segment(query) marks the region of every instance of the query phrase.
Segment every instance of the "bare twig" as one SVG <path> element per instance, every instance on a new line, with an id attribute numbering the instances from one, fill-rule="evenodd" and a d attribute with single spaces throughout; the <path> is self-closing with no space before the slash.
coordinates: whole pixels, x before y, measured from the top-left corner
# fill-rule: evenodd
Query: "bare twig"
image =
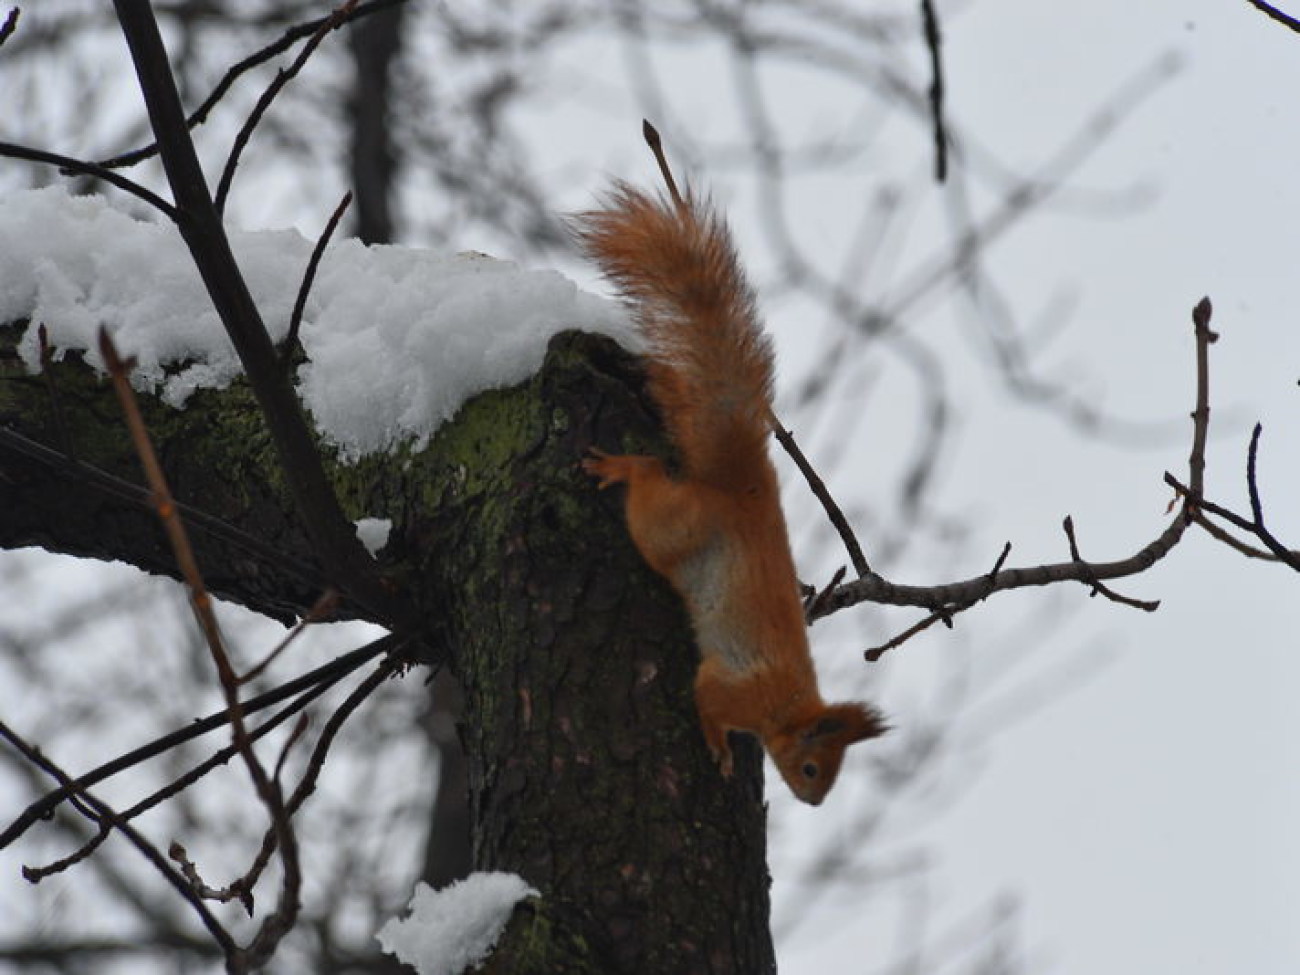
<path id="1" fill-rule="evenodd" d="M 123 821 L 129 821 L 178 794 L 219 766 L 227 763 L 239 751 L 232 745 L 217 751 L 206 760 L 118 814 Z M 250 742 L 254 742 L 265 736 L 320 697 L 370 656 L 358 657 L 353 666 L 311 686 L 281 711 L 248 733 Z M 101 823 L 98 833 L 71 855 L 41 868 L 28 868 L 34 880 L 61 871 L 86 858 L 107 838 L 111 828 Z M 45 797 L 37 814 L 43 819 L 51 813 L 56 802 L 68 797 L 70 788 L 83 789 L 107 776 L 90 773 Z M 204 732 L 228 723 L 229 711 L 224 711 L 202 722 Z M 395 673 L 404 665 L 397 655 L 389 657 L 392 666 L 385 668 L 385 674 Z M 167 737 L 176 739 L 167 748 L 195 736 L 186 730 Z M 247 703 L 246 711 L 263 706 L 260 698 Z M 380 648 L 391 641 L 392 637 L 385 636 L 371 646 Z M 298 798 L 286 812 L 291 816 L 302 803 Z M 275 778 L 279 778 L 280 769 L 277 765 Z M 287 754 L 287 745 L 280 758 Z M 88 818 L 96 818 L 86 812 Z M 156 749 L 152 755 L 163 749 Z M 72 801 L 78 801 L 74 795 Z"/>
<path id="2" fill-rule="evenodd" d="M 332 214 L 314 247 L 302 279 L 292 312 L 288 332 L 280 348 L 281 366 L 287 371 L 292 361 L 297 344 L 301 322 L 307 300 L 317 272 L 319 263 L 326 247 L 353 198 L 352 194 L 349 190 L 344 196 Z"/>
<path id="3" fill-rule="evenodd" d="M 871 569 L 853 530 L 825 484 L 796 443 L 792 435 L 772 412 L 768 419 L 774 436 L 797 466 L 840 537 L 858 577 L 862 578 L 870 574 Z"/>
<path id="4" fill-rule="evenodd" d="M 331 16 L 325 19 L 311 36 L 289 68 L 280 70 L 262 94 L 235 138 L 219 181 L 213 203 L 218 214 L 224 213 L 225 204 L 240 158 L 255 129 L 278 94 L 300 71 L 328 33 L 338 28 L 357 4 L 358 0 L 346 0 Z"/>
<path id="5" fill-rule="evenodd" d="M 107 331 L 100 329 L 100 349 L 127 419 L 128 426 L 149 482 L 176 559 L 189 590 L 191 605 L 208 645 L 228 707 L 234 745 L 265 808 L 277 838 L 283 874 L 278 906 L 264 921 L 254 941 L 266 954 L 291 926 L 300 908 L 301 871 L 297 843 L 278 783 L 269 776 L 252 747 L 238 694 L 238 679 L 225 648 L 213 609 L 182 523 L 172 501 L 170 490 L 147 432 L 127 376 L 129 365 L 121 360 Z M 271 939 L 262 938 L 270 932 L 279 932 Z M 257 967 L 258 962 L 248 962 L 249 967 Z M 260 960 L 260 953 L 248 956 Z"/>
<path id="6" fill-rule="evenodd" d="M 1193 513 L 1193 519 L 1217 539 L 1250 557 L 1282 562 L 1300 572 L 1300 552 L 1289 548 L 1274 535 L 1265 524 L 1262 503 L 1257 481 L 1257 458 L 1259 441 L 1262 434 L 1262 426 L 1257 423 L 1253 430 L 1248 450 L 1246 480 L 1252 517 L 1248 519 L 1220 505 L 1206 499 L 1190 487 L 1182 485 L 1171 474 L 1165 473 L 1165 481 L 1187 500 L 1187 506 Z M 1269 551 L 1263 552 L 1249 546 L 1220 529 L 1203 517 L 1203 513 L 1209 513 L 1256 537 Z"/>
<path id="7" fill-rule="evenodd" d="M 0 156 L 21 159 L 56 166 L 63 172 L 94 176 L 142 200 L 173 220 L 177 217 L 175 208 L 152 191 L 112 170 L 98 164 L 42 150 L 0 141 Z"/>
<path id="8" fill-rule="evenodd" d="M 330 589 L 325 592 L 312 607 L 304 618 L 298 622 L 273 650 L 259 663 L 237 679 L 239 684 L 246 684 L 258 677 L 308 626 L 326 619 L 331 615 L 339 599 L 337 591 Z"/>
<path id="9" fill-rule="evenodd" d="M 0 24 L 0 47 L 12 36 L 16 29 L 20 15 L 20 10 L 17 6 L 10 9 L 10 10 L 3 24 Z"/>
<path id="10" fill-rule="evenodd" d="M 238 899 L 248 915 L 252 916 L 254 908 L 253 896 L 246 890 L 235 891 L 232 887 L 220 890 L 211 887 L 201 877 L 196 866 L 189 858 L 185 848 L 179 841 L 172 841 L 167 851 L 170 859 L 174 861 L 196 895 L 201 899 L 223 903 Z"/>
<path id="11" fill-rule="evenodd" d="M 643 138 L 653 153 L 667 188 L 674 203 L 679 209 L 685 205 L 678 188 L 665 154 L 660 136 L 656 128 L 647 120 L 643 120 Z"/>
<path id="12" fill-rule="evenodd" d="M 996 581 L 997 576 L 1008 558 L 1012 549 L 1012 543 L 1007 541 L 1000 553 L 999 556 L 989 574 L 990 581 Z"/>
<path id="13" fill-rule="evenodd" d="M 334 17 L 331 15 L 287 28 L 281 37 L 231 66 L 209 95 L 186 120 L 186 128 L 192 129 L 204 123 L 211 112 L 242 75 L 274 58 L 305 38 L 309 38 Z M 158 144 L 155 142 L 138 149 L 99 161 L 99 165 L 108 168 L 120 168 L 134 165 L 158 155 Z M 350 22 L 410 0 L 372 0 L 356 6 L 342 21 Z"/>
<path id="14" fill-rule="evenodd" d="M 953 617 L 955 613 L 970 607 L 962 606 L 949 610 L 937 610 L 925 617 L 885 643 L 868 649 L 864 654 L 864 659 L 869 662 L 876 662 L 888 651 L 901 645 L 938 622 L 943 622 L 950 630 L 953 626 Z"/>
<path id="15" fill-rule="evenodd" d="M 8 741 L 33 764 L 39 767 L 65 787 L 71 788 L 80 801 L 92 811 L 93 818 L 114 828 L 160 871 L 168 882 L 195 910 L 204 926 L 229 958 L 237 949 L 232 938 L 199 897 L 192 892 L 184 877 L 175 870 L 160 851 L 140 833 L 124 820 L 106 803 L 92 795 L 82 787 L 75 786 L 73 780 L 58 766 L 0 721 L 0 737 Z"/>
<path id="16" fill-rule="evenodd" d="M 823 599 L 841 583 L 847 571 L 845 567 L 841 566 L 836 571 L 825 587 L 819 591 L 814 589 L 808 596 L 805 603 L 805 618 L 811 618 Z"/>
<path id="17" fill-rule="evenodd" d="M 1284 13 L 1271 4 L 1263 2 L 1263 0 L 1245 0 L 1253 7 L 1275 21 L 1282 24 L 1295 32 L 1300 33 L 1300 20 Z"/>
<path id="18" fill-rule="evenodd" d="M 334 712 L 323 728 L 302 779 L 285 804 L 286 815 L 293 816 L 314 790 L 325 759 L 338 731 L 359 705 L 385 681 L 396 673 L 401 664 L 391 657 L 381 662 L 374 672 L 353 690 Z M 277 848 L 280 838 L 276 830 L 268 829 L 264 836 L 262 845 L 249 870 L 230 884 L 227 890 L 241 890 L 251 892 Z"/>
<path id="19" fill-rule="evenodd" d="M 0 834 L 0 849 L 5 849 L 37 822 L 50 816 L 55 808 L 75 794 L 127 769 L 136 766 L 185 742 L 229 724 L 229 708 L 193 721 L 182 729 L 159 738 L 112 760 L 80 776 L 65 786 L 54 790 L 33 803 Z M 303 691 L 303 699 L 285 710 L 290 714 L 377 655 L 396 651 L 400 643 L 396 636 L 386 635 L 372 643 L 352 651 L 275 689 L 241 703 L 243 713 L 250 714 L 276 704 Z M 250 734 L 254 739 L 270 729 L 265 724 Z M 233 749 L 226 752 L 215 764 L 224 764 L 234 753 Z"/>
<path id="20" fill-rule="evenodd" d="M 1206 512 L 1213 510 L 1211 504 L 1202 498 L 1197 505 L 1197 510 L 1193 511 L 1192 521 L 1204 530 L 1213 538 L 1249 558 L 1265 561 L 1279 561 L 1274 553 L 1249 545 L 1206 516 Z M 1175 481 L 1172 486 L 1185 493 L 1185 489 Z"/>
<path id="21" fill-rule="evenodd" d="M 944 118 L 944 103 L 945 91 L 942 56 L 941 52 L 942 38 L 939 22 L 932 0 L 921 0 L 921 7 L 924 35 L 930 59 L 932 81 L 928 93 L 933 121 L 933 135 L 935 147 L 935 180 L 941 183 L 946 180 L 948 165 L 948 140 Z"/>
<path id="22" fill-rule="evenodd" d="M 64 871 L 86 859 L 94 853 L 112 833 L 112 827 L 97 816 L 87 815 L 92 821 L 98 823 L 98 830 L 91 838 L 70 854 L 40 867 L 24 865 L 23 872 L 24 879 L 33 884 L 39 883 L 48 877 Z M 125 815 L 123 819 L 130 819 Z"/>
<path id="23" fill-rule="evenodd" d="M 295 745 L 305 732 L 310 723 L 309 715 L 304 712 L 299 717 L 282 748 L 273 771 L 272 776 L 277 783 L 281 783 L 283 770 L 289 755 Z"/>
<path id="24" fill-rule="evenodd" d="M 864 652 L 864 659 L 868 662 L 876 662 L 888 651 L 901 645 L 938 622 L 943 622 L 947 628 L 953 629 L 955 615 L 973 607 L 979 600 L 960 604 L 954 604 L 941 607 L 885 643 L 871 648 Z M 990 571 L 986 577 L 991 583 L 996 582 L 997 576 L 1009 555 L 1012 547 L 1009 540 L 1004 546 Z"/>
<path id="25" fill-rule="evenodd" d="M 1192 310 L 1196 342 L 1196 406 L 1192 414 L 1193 424 L 1192 445 L 1188 460 L 1190 489 L 1184 492 L 1184 509 L 1158 537 L 1128 558 L 1110 562 L 1087 562 L 1078 556 L 1076 546 L 1070 562 L 1009 569 L 1001 567 L 1002 557 L 993 572 L 951 584 L 931 586 L 908 586 L 892 583 L 875 574 L 845 584 L 823 601 L 818 616 L 824 616 L 864 601 L 926 607 L 938 617 L 975 604 L 995 592 L 1072 581 L 1095 585 L 1106 580 L 1138 575 L 1171 552 L 1183 536 L 1203 483 L 1205 446 L 1210 418 L 1208 348 L 1218 337 L 1209 327 L 1212 308 L 1205 298 Z M 1119 601 L 1145 609 L 1151 605 L 1121 597 Z"/>
<path id="26" fill-rule="evenodd" d="M 226 654 L 210 597 L 205 586 L 181 519 L 129 383 L 128 373 L 134 366 L 134 360 L 121 360 L 109 333 L 101 327 L 99 338 L 100 351 L 122 407 L 131 437 L 153 495 L 155 508 L 167 534 L 182 577 L 189 591 L 191 607 L 211 651 L 223 684 L 235 685 L 235 676 Z"/>
<path id="27" fill-rule="evenodd" d="M 1153 613 L 1160 605 L 1159 600 L 1144 601 L 1118 594 L 1098 580 L 1089 578 L 1080 580 L 1091 587 L 1091 595 L 1100 594 L 1115 602 Z M 1081 556 L 1076 537 L 1072 517 L 1068 515 L 1063 519 L 1063 529 L 1067 537 L 1072 559 L 1086 570 L 1088 564 Z"/>

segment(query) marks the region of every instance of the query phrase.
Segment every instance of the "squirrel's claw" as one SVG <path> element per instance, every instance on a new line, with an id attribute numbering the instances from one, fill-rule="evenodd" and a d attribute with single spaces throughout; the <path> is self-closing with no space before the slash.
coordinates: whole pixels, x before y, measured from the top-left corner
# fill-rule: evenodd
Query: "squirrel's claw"
<path id="1" fill-rule="evenodd" d="M 593 446 L 588 448 L 588 455 L 581 460 L 580 465 L 583 471 L 590 476 L 598 478 L 597 488 L 602 490 L 618 482 L 619 479 L 611 468 L 610 461 L 613 456 L 597 447 Z"/>

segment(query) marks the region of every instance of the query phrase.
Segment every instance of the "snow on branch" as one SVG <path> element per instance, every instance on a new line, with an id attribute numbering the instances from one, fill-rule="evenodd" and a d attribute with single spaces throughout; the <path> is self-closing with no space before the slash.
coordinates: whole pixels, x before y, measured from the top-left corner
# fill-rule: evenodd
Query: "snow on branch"
<path id="1" fill-rule="evenodd" d="M 408 442 L 419 446 L 474 393 L 523 381 L 541 365 L 549 338 L 566 328 L 601 332 L 631 347 L 638 345 L 629 320 L 615 303 L 583 292 L 556 271 L 531 271 L 475 253 L 447 257 L 397 246 L 370 247 L 347 239 L 327 247 L 304 311 L 299 339 L 308 360 L 297 370 L 297 387 L 321 434 L 349 461 Z M 38 325 L 44 324 L 55 359 L 76 351 L 102 371 L 95 335 L 104 326 L 123 355 L 136 359 L 132 384 L 179 409 L 198 388 L 224 388 L 243 371 L 201 280 L 173 225 L 135 220 L 98 197 L 73 197 L 58 186 L 20 193 L 0 201 L 0 321 L 31 321 L 18 349 L 29 371 L 41 371 Z M 274 341 L 286 338 L 302 271 L 313 243 L 293 230 L 230 233 L 235 253 Z"/>

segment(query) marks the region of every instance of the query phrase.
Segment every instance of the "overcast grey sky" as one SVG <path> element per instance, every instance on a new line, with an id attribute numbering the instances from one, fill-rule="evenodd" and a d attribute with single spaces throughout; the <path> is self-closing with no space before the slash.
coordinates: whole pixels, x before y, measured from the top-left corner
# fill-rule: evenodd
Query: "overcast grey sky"
<path id="1" fill-rule="evenodd" d="M 1198 538 L 1124 592 L 1165 601 L 1153 616 L 1073 594 L 1068 636 L 1043 653 L 1110 652 L 1112 663 L 1076 691 L 995 741 L 974 790 L 932 831 L 944 862 L 932 898 L 940 916 L 1000 890 L 1022 895 L 1020 929 L 1036 970 L 1071 975 L 1285 973 L 1300 970 L 1300 836 L 1300 717 L 1300 577 L 1280 569 L 1249 564 Z M 1214 350 L 1212 391 L 1217 435 L 1210 448 L 1210 493 L 1243 509 L 1242 467 L 1249 426 L 1257 418 L 1265 424 L 1261 471 L 1270 518 L 1294 544 L 1300 535 L 1294 502 L 1300 483 L 1300 330 L 1294 297 L 1300 234 L 1300 40 L 1239 1 L 1046 4 L 1027 0 L 983 0 L 947 17 L 946 61 L 952 112 L 987 147 L 1028 167 L 1050 153 L 1064 130 L 1164 51 L 1177 54 L 1183 69 L 1118 129 L 1073 181 L 1087 187 L 1153 186 L 1154 198 L 1117 220 L 1045 218 L 1011 235 L 996 251 L 1003 284 L 1029 313 L 1065 289 L 1077 298 L 1073 326 L 1052 358 L 1102 392 L 1107 408 L 1140 418 L 1184 417 L 1192 405 L 1190 308 L 1203 293 L 1213 297 L 1221 340 Z M 1133 551 L 1158 529 L 1169 494 L 1159 474 L 1186 470 L 1184 442 L 1137 452 L 1063 441 L 1059 423 L 1003 402 L 982 400 L 972 415 L 960 458 L 948 473 L 945 496 L 980 512 L 989 557 L 1009 538 L 1021 559 L 1061 557 L 1060 517 L 1073 514 L 1086 553 L 1107 559 Z M 786 972 L 858 971 L 881 928 L 858 926 L 849 907 L 783 947 Z M 893 667 L 922 666 L 953 651 L 954 634 L 940 631 L 900 650 Z M 992 652 L 991 629 L 972 632 L 969 654 Z"/>
<path id="2" fill-rule="evenodd" d="M 1173 56 L 1180 69 L 1138 104 L 1073 177 L 1058 206 L 1000 240 L 989 260 L 1006 297 L 1027 319 L 1072 302 L 1068 324 L 1041 359 L 1047 376 L 1073 384 L 1110 413 L 1174 430 L 1137 448 L 1081 439 L 1059 419 L 996 391 L 971 325 L 977 310 L 958 300 L 921 307 L 917 320 L 950 354 L 962 445 L 944 464 L 936 502 L 978 526 L 951 572 L 961 578 L 986 568 L 1008 539 L 1017 565 L 1065 558 L 1060 518 L 1073 515 L 1085 555 L 1105 560 L 1132 554 L 1163 528 L 1170 495 L 1160 476 L 1186 467 L 1186 438 L 1176 431 L 1193 404 L 1190 308 L 1204 294 L 1215 302 L 1212 396 L 1216 434 L 1208 451 L 1210 496 L 1244 509 L 1242 463 L 1250 424 L 1263 421 L 1262 486 L 1277 533 L 1300 545 L 1300 522 L 1291 503 L 1300 489 L 1300 335 L 1294 298 L 1300 224 L 1300 39 L 1237 0 L 1059 3 L 1034 0 L 978 0 L 939 6 L 944 22 L 949 111 L 979 148 L 1024 174 L 1043 166 L 1098 107 Z M 1028 611 L 1062 615 L 1064 622 L 1024 671 L 1023 693 L 958 716 L 978 746 L 958 755 L 977 775 L 951 811 L 885 857 L 932 843 L 935 871 L 917 894 L 936 935 L 980 906 L 1015 897 L 1014 929 L 1031 971 L 1061 975 L 1276 975 L 1300 971 L 1300 836 L 1300 716 L 1300 577 L 1194 537 L 1157 569 L 1119 590 L 1164 603 L 1155 615 L 1087 598 L 1083 589 L 1009 594 L 893 652 L 884 704 L 902 725 L 957 660 L 975 671 L 1000 655 Z M 573 88 L 567 123 L 538 125 L 538 153 L 560 156 L 579 143 L 587 167 L 557 180 L 557 210 L 587 203 L 604 173 L 654 180 L 634 125 L 620 121 L 620 51 L 607 46 L 551 65 Z M 783 973 L 877 972 L 874 961 L 919 915 L 836 896 L 780 944 Z M 948 199 L 925 183 L 929 154 L 924 127 L 890 122 L 870 154 L 871 179 L 925 191 L 895 264 L 904 270 L 940 245 Z M 882 363 L 850 464 L 834 469 L 832 485 L 842 498 L 871 498 L 878 469 L 895 469 L 912 433 L 894 424 L 888 405 L 913 395 Z M 662 76 L 673 116 L 687 130 L 714 135 L 740 129 L 725 70 L 702 51 L 679 53 Z M 778 919 L 790 916 L 806 892 L 784 884 L 800 845 L 836 836 L 854 798 L 844 787 L 820 810 L 780 807 L 775 898 Z M 795 226 L 832 263 L 861 204 L 861 182 L 801 183 Z M 780 125 L 812 130 L 855 109 L 852 95 L 807 87 L 810 78 L 790 74 L 773 95 Z M 783 358 L 783 395 L 810 360 L 807 308 L 777 301 L 768 310 Z M 742 186 L 702 172 L 733 211 L 742 249 L 761 279 L 772 263 Z M 821 626 L 813 636 L 819 663 L 837 679 L 861 671 L 859 629 Z M 1038 710 L 1034 674 L 1058 675 L 1065 665 L 1072 689 Z M 266 206 L 269 224 L 316 219 Z M 986 735 L 1007 713 L 1026 713 L 1005 734 Z M 816 570 L 823 575 L 842 559 L 828 550 Z M 900 582 L 945 581 L 912 574 Z"/>

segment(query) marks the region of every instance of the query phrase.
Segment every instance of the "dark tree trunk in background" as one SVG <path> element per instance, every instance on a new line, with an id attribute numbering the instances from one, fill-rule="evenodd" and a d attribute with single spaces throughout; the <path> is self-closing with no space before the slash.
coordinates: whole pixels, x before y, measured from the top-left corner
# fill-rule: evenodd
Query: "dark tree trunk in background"
<path id="1" fill-rule="evenodd" d="M 392 73 L 400 53 L 405 9 L 400 5 L 362 19 L 350 29 L 349 36 L 355 67 L 354 87 L 349 120 L 352 126 L 351 169 L 354 200 L 353 211 L 357 235 L 365 244 L 390 243 L 396 239 L 391 205 L 394 182 L 398 167 L 392 133 Z"/>

